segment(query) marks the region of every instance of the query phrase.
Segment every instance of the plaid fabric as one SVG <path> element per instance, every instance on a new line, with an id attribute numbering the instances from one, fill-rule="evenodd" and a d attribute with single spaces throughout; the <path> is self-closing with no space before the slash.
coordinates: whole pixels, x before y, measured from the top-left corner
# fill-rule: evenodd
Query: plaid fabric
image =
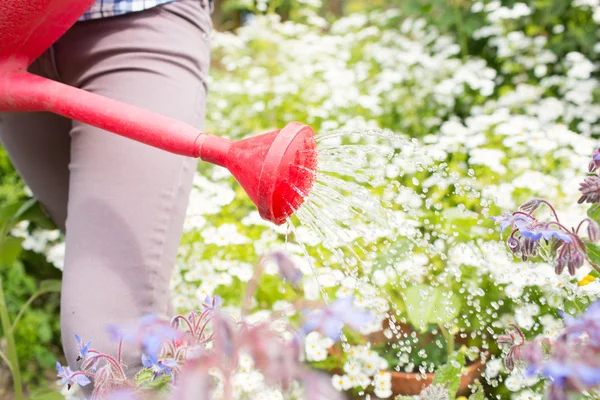
<path id="1" fill-rule="evenodd" d="M 127 13 L 145 10 L 159 5 L 171 2 L 176 0 L 96 0 L 94 5 L 80 17 L 79 21 L 83 21 L 121 15 Z M 212 12 L 212 0 L 202 0 L 210 2 L 211 10 Z"/>

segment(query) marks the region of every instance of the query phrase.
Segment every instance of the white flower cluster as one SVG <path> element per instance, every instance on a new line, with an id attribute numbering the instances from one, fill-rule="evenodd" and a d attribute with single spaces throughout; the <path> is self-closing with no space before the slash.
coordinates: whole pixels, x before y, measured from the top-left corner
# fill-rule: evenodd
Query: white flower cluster
<path id="1" fill-rule="evenodd" d="M 359 388 L 366 389 L 372 385 L 376 396 L 383 399 L 392 396 L 391 385 L 391 374 L 385 371 L 388 365 L 386 360 L 382 358 L 374 351 L 364 346 L 351 346 L 347 352 L 348 356 L 348 360 L 343 367 L 343 375 L 334 374 L 332 377 L 332 383 L 335 388 L 339 390 L 349 390 L 353 388 Z"/>

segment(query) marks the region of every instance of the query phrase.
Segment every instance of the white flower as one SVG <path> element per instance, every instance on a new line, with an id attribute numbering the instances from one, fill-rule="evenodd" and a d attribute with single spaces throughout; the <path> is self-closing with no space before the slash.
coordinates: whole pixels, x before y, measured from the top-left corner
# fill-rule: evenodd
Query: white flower
<path id="1" fill-rule="evenodd" d="M 492 359 L 487 362 L 486 365 L 485 375 L 489 378 L 494 378 L 498 376 L 500 372 L 503 368 L 503 361 L 500 359 Z"/>
<path id="2" fill-rule="evenodd" d="M 250 243 L 250 239 L 237 231 L 237 226 L 234 224 L 226 223 L 221 225 L 217 228 L 209 227 L 203 230 L 201 234 L 206 244 L 214 244 L 218 246 L 236 245 Z"/>
<path id="3" fill-rule="evenodd" d="M 385 399 L 391 397 L 393 394 L 391 388 L 387 388 L 383 387 L 375 386 L 374 392 L 377 397 L 383 399 Z"/>
<path id="4" fill-rule="evenodd" d="M 346 375 L 342 375 L 342 376 L 335 374 L 334 374 L 331 379 L 333 387 L 339 391 L 343 391 L 348 390 L 352 388 L 352 382 L 350 378 Z"/>
<path id="5" fill-rule="evenodd" d="M 317 332 L 311 332 L 306 336 L 305 343 L 305 347 L 306 357 L 308 361 L 321 361 L 326 359 L 328 354 L 328 350 L 334 343 L 331 339 L 322 336 Z"/>
<path id="6" fill-rule="evenodd" d="M 49 248 L 46 253 L 46 257 L 47 261 L 51 263 L 56 267 L 61 270 L 62 270 L 64 266 L 65 252 L 65 243 L 61 242 Z"/>
<path id="7" fill-rule="evenodd" d="M 522 379 L 517 376 L 517 374 L 512 374 L 508 376 L 504 382 L 505 385 L 507 389 L 514 392 L 520 390 L 522 387 Z"/>

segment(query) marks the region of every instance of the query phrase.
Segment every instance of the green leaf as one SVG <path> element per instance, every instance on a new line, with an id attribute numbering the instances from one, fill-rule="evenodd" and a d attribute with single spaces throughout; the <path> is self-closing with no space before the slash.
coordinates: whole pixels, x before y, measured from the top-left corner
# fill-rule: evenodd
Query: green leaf
<path id="1" fill-rule="evenodd" d="M 0 263 L 8 266 L 12 266 L 17 259 L 21 253 L 22 249 L 21 242 L 22 244 L 22 239 L 8 236 L 0 240 Z"/>
<path id="2" fill-rule="evenodd" d="M 455 353 L 449 358 L 449 362 L 440 367 L 435 373 L 432 384 L 438 384 L 443 386 L 448 385 L 448 392 L 453 399 L 460 386 L 461 376 L 465 363 L 465 356 L 464 352 L 460 351 Z"/>
<path id="3" fill-rule="evenodd" d="M 62 282 L 61 280 L 45 280 L 40 282 L 39 290 L 41 291 L 50 292 L 61 292 Z"/>
<path id="4" fill-rule="evenodd" d="M 160 391 L 168 388 L 168 386 L 171 381 L 171 375 L 165 374 L 155 378 L 153 373 L 150 369 L 146 368 L 139 371 L 135 378 L 136 385 L 141 388 L 149 390 L 153 390 Z"/>
<path id="5" fill-rule="evenodd" d="M 58 392 L 52 391 L 50 392 L 46 392 L 35 394 L 28 398 L 28 400 L 64 400 L 64 396 L 60 393 Z"/>
<path id="6" fill-rule="evenodd" d="M 594 204 L 588 209 L 587 214 L 589 218 L 600 224 L 600 205 L 596 204 Z"/>
<path id="7" fill-rule="evenodd" d="M 483 388 L 482 384 L 478 381 L 475 382 L 476 388 L 476 390 L 469 396 L 469 400 L 485 400 L 485 397 Z"/>
<path id="8" fill-rule="evenodd" d="M 600 265 L 600 247 L 592 243 L 589 240 L 585 239 L 584 240 L 586 247 L 587 254 L 592 263 L 597 264 L 595 265 Z"/>
<path id="9" fill-rule="evenodd" d="M 153 376 L 153 374 L 151 370 L 147 369 L 141 369 L 136 375 L 134 379 L 137 386 L 143 386 L 145 385 L 152 380 Z"/>
<path id="10" fill-rule="evenodd" d="M 458 315 L 461 305 L 459 297 L 451 292 L 447 292 L 438 287 L 434 287 L 427 285 L 417 285 L 409 288 L 405 290 L 405 305 L 408 318 L 412 325 L 424 331 L 429 323 L 442 324 L 450 322 Z"/>
<path id="11" fill-rule="evenodd" d="M 27 200 L 18 211 L 14 217 L 14 223 L 27 220 L 33 222 L 41 228 L 46 229 L 56 229 L 55 225 L 47 215 L 44 211 L 40 203 L 36 199 Z"/>

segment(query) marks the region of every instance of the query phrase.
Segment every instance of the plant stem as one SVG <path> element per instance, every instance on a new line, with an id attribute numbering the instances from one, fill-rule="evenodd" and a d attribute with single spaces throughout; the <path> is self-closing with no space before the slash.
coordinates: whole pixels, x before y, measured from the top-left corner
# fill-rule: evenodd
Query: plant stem
<path id="1" fill-rule="evenodd" d="M 447 359 L 450 360 L 450 358 L 454 351 L 455 344 L 454 337 L 443 325 L 444 324 L 438 324 L 439 327 L 441 332 L 445 339 L 447 344 Z"/>
<path id="2" fill-rule="evenodd" d="M 34 301 L 40 296 L 44 294 L 50 292 L 48 291 L 42 290 L 33 294 L 21 308 L 18 313 L 12 324 L 11 330 L 13 333 L 19 321 L 30 304 Z"/>
<path id="3" fill-rule="evenodd" d="M 0 357 L 5 363 L 9 368 L 12 374 L 12 366 L 9 360 L 5 354 L 1 351 L 0 352 Z"/>
<path id="4" fill-rule="evenodd" d="M 15 397 L 16 400 L 23 400 L 22 384 L 19 365 L 14 338 L 8 313 L 6 306 L 3 289 L 3 281 L 0 276 L 0 317 L 2 328 L 6 339 L 7 347 L 7 357 L 11 367 Z"/>
<path id="5" fill-rule="evenodd" d="M 461 50 L 461 54 L 463 61 L 468 55 L 468 47 L 467 38 L 465 34 L 464 25 L 463 15 L 462 11 L 461 6 L 458 1 L 454 1 L 454 8 L 456 19 L 457 31 Z"/>

